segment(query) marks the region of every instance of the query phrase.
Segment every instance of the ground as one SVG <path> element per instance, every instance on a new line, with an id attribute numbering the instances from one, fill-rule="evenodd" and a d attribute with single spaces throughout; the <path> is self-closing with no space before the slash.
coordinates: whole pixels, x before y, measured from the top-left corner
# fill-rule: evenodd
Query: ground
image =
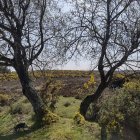
<path id="1" fill-rule="evenodd" d="M 0 98 L 1 102 L 0 111 L 0 140 L 27 140 L 25 139 L 32 140 L 41 140 L 39 139 L 46 140 L 44 139 L 51 140 L 100 140 L 100 126 L 96 123 L 91 123 L 84 121 L 83 123 L 79 124 L 74 120 L 74 116 L 78 113 L 81 100 L 86 95 L 86 91 L 83 87 L 84 83 L 86 83 L 90 78 L 90 72 L 73 71 L 58 71 L 53 71 L 53 73 L 47 73 L 47 77 L 49 74 L 49 78 L 43 78 L 36 72 L 36 78 L 32 78 L 35 86 L 38 91 L 39 92 L 47 80 L 50 78 L 54 81 L 61 82 L 61 88 L 58 93 L 58 99 L 54 113 L 58 116 L 58 120 L 50 125 L 47 125 L 41 128 L 33 129 L 32 127 L 34 123 L 34 114 L 32 108 L 30 104 L 27 100 L 22 94 L 21 86 L 16 76 L 8 77 L 2 79 L 0 86 Z M 13 130 L 14 126 L 21 122 L 25 122 L 30 128 L 24 131 L 22 129 L 19 133 L 14 133 Z M 82 91 L 77 91 L 82 88 Z"/>

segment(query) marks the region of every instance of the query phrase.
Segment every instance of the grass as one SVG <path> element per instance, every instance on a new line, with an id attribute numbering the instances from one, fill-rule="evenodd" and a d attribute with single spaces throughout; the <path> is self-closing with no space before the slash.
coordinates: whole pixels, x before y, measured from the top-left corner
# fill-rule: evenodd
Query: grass
<path id="1" fill-rule="evenodd" d="M 71 118 L 72 119 L 77 111 L 79 110 L 80 103 L 81 101 L 76 99 L 72 97 L 64 97 L 60 96 L 59 98 L 59 102 L 57 104 L 56 112 L 60 117 L 67 118 Z M 67 107 L 65 105 L 66 103 L 69 103 L 72 104 Z"/>
<path id="2" fill-rule="evenodd" d="M 16 124 L 17 116 L 15 115 L 11 115 L 9 112 L 9 108 L 5 107 L 1 113 L 0 116 L 0 140 L 99 140 L 100 138 L 100 127 L 97 125 L 99 124 L 86 122 L 84 123 L 86 124 L 80 125 L 75 124 L 73 119 L 76 112 L 78 112 L 80 103 L 81 101 L 76 99 L 72 97 L 64 97 L 60 96 L 59 99 L 55 113 L 59 116 L 59 121 L 57 121 L 57 122 L 39 129 L 33 130 L 23 131 L 19 132 L 16 134 L 12 132 L 13 130 L 14 125 Z M 33 124 L 33 120 L 31 120 L 31 115 L 33 112 L 31 111 L 27 113 L 29 114 L 24 114 L 23 117 L 25 121 L 28 125 L 32 125 Z M 29 107 L 29 105 L 26 101 L 25 103 L 25 99 L 21 98 L 18 103 L 13 104 L 13 106 L 16 106 L 19 102 L 24 106 L 22 107 L 27 106 Z M 65 106 L 65 103 L 70 103 L 70 105 L 69 106 Z"/>
<path id="3" fill-rule="evenodd" d="M 23 97 L 19 99 L 18 102 L 15 103 L 9 106 L 5 106 L 1 109 L 0 116 L 0 133 L 1 135 L 5 135 L 13 132 L 13 129 L 14 127 L 17 123 L 26 121 L 27 122 L 31 125 L 32 125 L 33 121 L 32 123 L 31 118 L 33 114 L 32 108 L 29 102 L 24 102 L 27 100 Z M 16 113 L 16 109 L 21 109 L 21 111 L 19 114 L 18 110 Z M 1 137 L 0 139 L 1 140 Z"/>

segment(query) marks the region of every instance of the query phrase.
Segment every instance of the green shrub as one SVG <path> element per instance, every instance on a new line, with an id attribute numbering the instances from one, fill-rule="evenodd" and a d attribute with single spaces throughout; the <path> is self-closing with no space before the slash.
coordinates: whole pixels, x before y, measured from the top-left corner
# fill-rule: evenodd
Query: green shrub
<path id="1" fill-rule="evenodd" d="M 109 132 L 117 132 L 121 134 L 121 133 L 124 128 L 125 124 L 126 124 L 134 128 L 140 132 L 138 129 L 139 127 L 140 129 L 140 121 L 139 123 L 140 117 L 140 108 L 139 110 L 140 104 L 140 91 L 134 89 L 133 91 L 124 88 L 115 91 L 108 96 L 104 97 L 104 98 L 100 104 L 100 110 L 98 115 L 99 119 L 99 124 L 104 127 L 105 125 Z"/>
<path id="2" fill-rule="evenodd" d="M 63 83 L 62 82 L 58 80 L 59 81 L 53 81 L 50 79 L 48 79 L 46 83 L 45 83 L 40 91 L 40 95 L 43 101 L 48 108 L 49 109 L 50 109 L 53 113 L 56 108 L 56 104 L 58 100 L 58 93 L 63 86 Z"/>
<path id="3" fill-rule="evenodd" d="M 11 109 L 11 114 L 23 114 L 23 106 L 20 104 L 15 105 L 17 106 L 12 106 Z"/>

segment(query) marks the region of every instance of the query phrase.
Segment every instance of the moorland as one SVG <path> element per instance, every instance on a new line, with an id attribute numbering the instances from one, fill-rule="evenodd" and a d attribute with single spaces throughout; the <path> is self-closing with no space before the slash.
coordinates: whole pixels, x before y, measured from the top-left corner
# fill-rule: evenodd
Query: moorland
<path id="1" fill-rule="evenodd" d="M 46 107 L 49 111 L 48 116 L 44 117 L 45 123 L 42 127 L 34 126 L 35 120 L 35 115 L 31 105 L 27 99 L 23 96 L 21 86 L 16 73 L 12 72 L 0 74 L 0 140 L 41 140 L 39 139 L 46 140 L 97 140 L 101 139 L 101 131 L 106 125 L 107 135 L 107 139 L 111 139 L 111 135 L 118 131 L 121 139 L 136 140 L 138 139 L 140 134 L 139 129 L 140 124 L 139 123 L 139 102 L 140 98 L 139 93 L 140 89 L 139 82 L 139 76 L 132 76 L 128 78 L 122 88 L 118 88 L 114 89 L 108 88 L 105 90 L 103 95 L 99 101 L 99 106 L 101 111 L 98 113 L 99 117 L 97 122 L 87 122 L 84 118 L 79 112 L 80 105 L 82 100 L 88 95 L 94 93 L 100 81 L 99 79 L 99 75 L 97 71 L 92 72 L 88 71 L 52 70 L 51 71 L 39 72 L 41 71 L 30 72 L 30 76 L 33 82 L 33 85 L 40 95 L 46 105 Z M 29 127 L 26 129 L 21 129 L 17 132 L 14 131 L 15 126 L 20 123 L 26 123 Z M 114 78 L 124 78 L 126 75 L 116 73 Z M 90 113 L 92 114 L 93 109 Z"/>

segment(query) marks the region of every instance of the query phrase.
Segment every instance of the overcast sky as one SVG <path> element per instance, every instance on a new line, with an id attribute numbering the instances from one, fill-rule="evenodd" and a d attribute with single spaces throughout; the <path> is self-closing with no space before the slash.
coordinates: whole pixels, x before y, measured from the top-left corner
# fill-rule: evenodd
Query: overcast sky
<path id="1" fill-rule="evenodd" d="M 77 62 L 73 61 L 72 60 L 65 65 L 57 67 L 58 69 L 63 70 L 90 70 L 90 62 L 86 60 L 83 58 L 82 59 L 78 61 L 77 59 Z"/>

